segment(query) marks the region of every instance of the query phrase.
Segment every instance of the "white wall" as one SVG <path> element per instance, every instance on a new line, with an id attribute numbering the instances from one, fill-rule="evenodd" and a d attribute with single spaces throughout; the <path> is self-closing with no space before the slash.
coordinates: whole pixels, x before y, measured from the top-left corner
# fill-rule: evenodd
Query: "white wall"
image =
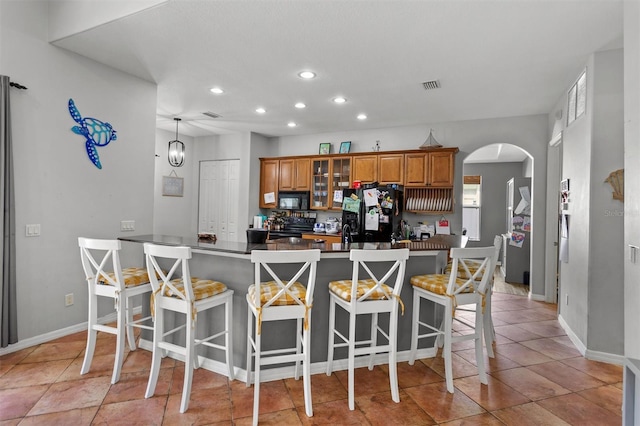
<path id="1" fill-rule="evenodd" d="M 626 358 L 640 359 L 640 311 L 638 307 L 640 303 L 640 263 L 632 263 L 629 259 L 629 244 L 640 246 L 640 142 L 640 85 L 638 77 L 640 73 L 640 4 L 636 2 L 625 2 L 624 7 L 624 137 L 625 196 L 624 207 L 624 244 L 625 256 L 624 271 L 625 293 L 624 303 L 625 319 L 624 323 L 625 341 L 624 353 Z"/>
<path id="2" fill-rule="evenodd" d="M 612 200 L 610 187 L 604 181 L 610 172 L 623 167 L 623 57 L 621 49 L 594 53 L 586 64 L 587 74 L 587 101 L 586 114 L 564 129 L 562 148 L 562 179 L 570 178 L 569 261 L 560 263 L 560 290 L 559 305 L 561 318 L 588 351 L 622 355 L 624 342 L 623 311 L 619 308 L 624 304 L 623 265 L 623 220 L 621 203 Z M 566 95 L 558 103 L 566 106 Z"/>
<path id="3" fill-rule="evenodd" d="M 618 308 L 624 304 L 624 248 L 622 244 L 624 240 L 624 202 L 612 199 L 612 187 L 605 181 L 609 173 L 624 167 L 623 84 L 623 53 L 621 49 L 597 52 L 594 56 L 595 87 L 593 92 L 594 110 L 592 131 L 591 198 L 590 248 L 588 338 L 589 350 L 623 355 L 624 344 L 624 311 Z"/>
<path id="4" fill-rule="evenodd" d="M 464 158 L 478 148 L 495 143 L 510 143 L 523 149 L 534 158 L 533 167 L 534 174 L 533 189 L 533 198 L 539 201 L 533 207 L 532 241 L 533 245 L 531 275 L 531 288 L 534 298 L 544 299 L 544 259 L 546 188 L 546 148 L 549 137 L 547 126 L 548 117 L 544 114 L 535 116 L 515 117 L 430 124 L 347 132 L 340 132 L 275 138 L 279 149 L 272 155 L 306 155 L 317 154 L 319 143 L 330 141 L 333 145 L 332 153 L 338 148 L 341 141 L 352 141 L 351 152 L 369 152 L 379 139 L 382 151 L 416 149 L 423 143 L 429 133 L 429 129 L 433 128 L 435 138 L 446 147 L 458 147 L 461 151 L 456 155 L 455 183 L 456 213 L 448 216 L 452 224 L 452 232 L 461 233 L 462 211 L 462 170 Z M 419 221 L 433 221 L 438 217 L 406 213 L 406 219 L 414 225 Z"/>
<path id="5" fill-rule="evenodd" d="M 175 139 L 175 132 L 156 129 L 155 134 L 154 189 L 153 220 L 153 233 L 169 235 L 195 235 L 194 220 L 193 199 L 198 197 L 198 180 L 193 178 L 194 170 L 198 168 L 195 145 L 193 138 L 179 133 L 179 138 L 185 145 L 185 161 L 182 167 L 172 167 L 168 161 L 168 142 Z M 164 176 L 174 176 L 173 172 L 178 177 L 183 178 L 184 188 L 183 197 L 167 196 L 162 196 L 162 184 Z M 194 215 L 197 221 L 197 208 Z"/>
<path id="6" fill-rule="evenodd" d="M 136 233 L 150 233 L 152 228 L 156 87 L 152 84 L 127 75 L 49 44 L 47 34 L 48 2 L 4 2 L 0 3 L 0 74 L 9 75 L 12 80 L 27 86 L 27 91 L 11 91 L 14 158 L 15 164 L 18 332 L 20 340 L 85 322 L 87 318 L 87 290 L 80 262 L 77 236 L 111 238 L 127 235 L 120 231 L 120 220 L 135 220 Z M 69 98 L 73 98 L 82 115 L 109 121 L 117 132 L 118 139 L 98 149 L 103 168 L 99 171 L 88 159 L 83 138 L 70 130 L 75 124 L 69 114 L 67 104 Z M 141 249 L 134 247 L 126 250 L 123 262 L 142 262 Z M 42 236 L 26 238 L 25 224 L 41 224 Z M 70 307 L 63 306 L 66 293 L 75 293 L 75 304 Z"/>

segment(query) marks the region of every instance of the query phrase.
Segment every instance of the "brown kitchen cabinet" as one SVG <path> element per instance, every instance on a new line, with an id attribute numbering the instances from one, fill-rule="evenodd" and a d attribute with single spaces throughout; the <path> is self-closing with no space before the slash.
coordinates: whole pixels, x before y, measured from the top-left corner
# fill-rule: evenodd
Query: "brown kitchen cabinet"
<path id="1" fill-rule="evenodd" d="M 407 187 L 452 187 L 454 184 L 454 167 L 455 151 L 436 151 L 438 152 L 412 153 L 405 154 L 405 174 L 404 185 Z"/>
<path id="2" fill-rule="evenodd" d="M 330 175 L 330 158 L 313 158 L 312 163 L 311 190 L 311 209 L 327 210 L 330 206 L 330 184 L 331 180 Z"/>
<path id="3" fill-rule="evenodd" d="M 378 181 L 378 155 L 366 155 L 362 156 L 354 156 L 352 162 L 352 179 L 355 181 L 360 181 L 363 183 L 369 183 Z"/>
<path id="4" fill-rule="evenodd" d="M 277 201 L 279 178 L 279 159 L 261 159 L 260 181 L 259 208 L 277 208 Z M 265 203 L 264 194 L 273 193 L 274 197 L 274 201 L 269 203 Z"/>
<path id="5" fill-rule="evenodd" d="M 342 210 L 342 202 L 337 202 L 333 200 L 333 196 L 334 192 L 349 188 L 351 185 L 351 163 L 352 159 L 349 155 L 348 157 L 335 157 L 332 159 L 330 172 L 332 177 L 331 180 L 331 184 L 329 204 L 330 208 L 336 210 Z"/>
<path id="6" fill-rule="evenodd" d="M 313 241 L 321 240 L 328 244 L 335 243 L 341 243 L 341 235 L 335 234 L 329 235 L 331 234 L 319 233 L 310 234 L 302 233 L 302 239 L 309 240 L 315 240 Z"/>
<path id="7" fill-rule="evenodd" d="M 383 185 L 396 183 L 399 184 L 404 184 L 404 173 L 405 155 L 401 153 L 396 154 L 378 154 L 378 180 L 379 184 Z"/>
<path id="8" fill-rule="evenodd" d="M 310 182 L 311 162 L 311 158 L 299 158 L 295 159 L 280 159 L 279 172 L 279 190 L 284 191 L 306 191 L 310 190 Z"/>

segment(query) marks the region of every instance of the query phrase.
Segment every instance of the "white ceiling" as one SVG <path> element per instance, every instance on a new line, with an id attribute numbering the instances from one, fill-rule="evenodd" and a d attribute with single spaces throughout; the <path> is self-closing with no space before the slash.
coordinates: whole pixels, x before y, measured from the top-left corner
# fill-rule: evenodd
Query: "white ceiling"
<path id="1" fill-rule="evenodd" d="M 158 84 L 158 128 L 175 131 L 174 117 L 181 117 L 180 133 L 195 136 L 251 131 L 270 136 L 277 136 L 381 128 L 407 125 L 549 113 L 579 73 L 592 52 L 622 45 L 622 0 L 433 1 L 257 0 L 209 1 L 171 0 L 157 6 L 58 40 L 54 44 Z M 313 69 L 319 76 L 311 81 L 302 81 L 296 74 L 303 69 Z M 438 79 L 442 88 L 424 91 L 422 82 Z M 334 105 L 330 99 L 339 94 L 349 99 L 345 105 Z M 221 86 L 226 93 L 214 96 L 208 88 Z M 201 114 L 209 110 L 223 117 L 211 119 Z M 308 106 L 301 111 L 293 106 L 300 100 Z M 254 111 L 260 105 L 268 110 L 263 116 Z M 366 122 L 355 119 L 360 112 L 368 115 Z M 294 129 L 286 126 L 290 120 L 299 124 Z"/>

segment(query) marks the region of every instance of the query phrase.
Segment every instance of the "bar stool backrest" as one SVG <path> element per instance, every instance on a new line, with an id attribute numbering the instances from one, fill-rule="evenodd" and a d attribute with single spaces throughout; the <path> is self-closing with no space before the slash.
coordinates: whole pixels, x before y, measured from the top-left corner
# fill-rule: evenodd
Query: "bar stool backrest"
<path id="1" fill-rule="evenodd" d="M 166 246 L 144 243 L 144 251 L 146 256 L 148 272 L 153 291 L 154 296 L 158 295 L 159 293 L 163 295 L 170 294 L 179 298 L 190 304 L 194 301 L 194 297 L 188 260 L 192 257 L 191 248 L 180 246 L 176 247 L 172 246 Z M 159 266 L 157 258 L 174 259 L 174 263 L 166 272 Z M 178 282 L 184 282 L 184 292 L 175 287 Z"/>
<path id="2" fill-rule="evenodd" d="M 409 254 L 409 249 L 377 250 L 351 249 L 350 254 L 350 259 L 353 263 L 352 276 L 351 299 L 351 304 L 365 301 L 371 298 L 371 295 L 384 293 L 387 300 L 395 298 L 399 298 L 402 288 L 404 279 L 406 264 Z M 386 271 L 384 275 L 379 278 L 371 269 L 372 263 L 379 263 L 381 262 L 394 262 Z M 374 281 L 374 285 L 358 298 L 358 280 L 370 280 Z M 392 293 L 388 295 L 388 291 L 382 284 L 392 288 Z M 395 275 L 395 279 L 392 283 L 388 280 Z M 360 275 L 361 270 L 367 274 Z"/>
<path id="3" fill-rule="evenodd" d="M 114 286 L 118 291 L 123 291 L 125 286 L 119 257 L 119 252 L 122 243 L 118 240 L 93 239 L 78 237 L 82 264 L 86 278 L 90 286 L 96 286 L 100 284 L 106 284 Z M 102 257 L 98 256 L 99 252 Z"/>

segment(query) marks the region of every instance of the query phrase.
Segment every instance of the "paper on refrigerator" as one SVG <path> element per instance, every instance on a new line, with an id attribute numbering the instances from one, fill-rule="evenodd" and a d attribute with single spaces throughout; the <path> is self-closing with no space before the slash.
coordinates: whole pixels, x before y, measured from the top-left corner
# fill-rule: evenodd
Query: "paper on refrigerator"
<path id="1" fill-rule="evenodd" d="M 377 231 L 379 228 L 379 215 L 377 209 L 370 209 L 365 216 L 365 230 L 370 230 Z"/>
<path id="2" fill-rule="evenodd" d="M 529 188 L 528 186 L 518 188 L 521 196 L 521 199 L 514 211 L 514 214 L 519 215 L 531 215 L 531 198 Z"/>

